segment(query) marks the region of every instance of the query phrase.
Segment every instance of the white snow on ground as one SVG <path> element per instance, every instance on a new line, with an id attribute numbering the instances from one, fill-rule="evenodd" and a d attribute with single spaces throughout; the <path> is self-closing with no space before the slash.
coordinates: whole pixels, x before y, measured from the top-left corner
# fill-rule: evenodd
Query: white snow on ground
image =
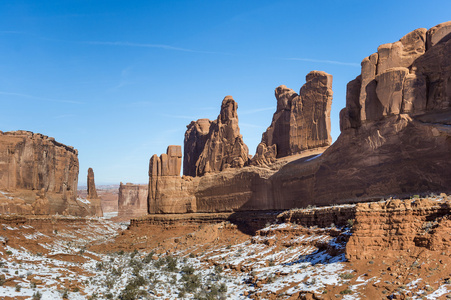
<path id="1" fill-rule="evenodd" d="M 338 250 L 345 246 L 339 239 L 326 235 L 326 229 L 316 230 L 310 235 L 301 234 L 294 236 L 288 247 L 278 247 L 273 243 L 276 237 L 270 235 L 270 231 L 284 230 L 297 227 L 291 224 L 270 225 L 262 231 L 268 236 L 256 236 L 245 242 L 225 247 L 219 246 L 194 256 L 190 254 L 194 248 L 173 253 L 173 256 L 159 255 L 138 252 L 124 253 L 97 254 L 85 250 L 86 244 L 101 242 L 112 238 L 123 227 L 107 220 L 99 220 L 85 226 L 73 225 L 73 229 L 62 230 L 56 234 L 62 239 L 54 239 L 52 243 L 39 243 L 51 252 L 45 255 L 31 253 L 23 248 L 4 247 L 8 254 L 0 261 L 0 274 L 4 274 L 6 279 L 21 277 L 20 288 L 0 285 L 0 296 L 23 296 L 31 298 L 38 292 L 42 295 L 42 299 L 61 299 L 65 292 L 70 300 L 88 299 L 96 294 L 101 299 L 115 299 L 127 292 L 141 293 L 147 297 L 142 299 L 190 299 L 202 293 L 216 293 L 224 299 L 249 299 L 244 293 L 278 293 L 278 299 L 286 299 L 291 295 L 301 291 L 311 291 L 321 295 L 326 285 L 336 285 L 353 291 L 352 295 L 343 295 L 342 299 L 359 299 L 363 296 L 358 293 L 360 287 L 377 282 L 377 278 L 357 277 L 357 284 L 351 285 L 344 275 L 353 272 L 346 267 L 344 253 L 339 251 L 334 257 L 325 250 L 320 250 L 313 245 L 318 242 L 325 243 Z M 433 299 L 448 293 L 451 285 L 443 285 L 425 298 Z M 37 230 L 32 234 L 23 234 L 26 239 L 38 241 L 46 236 Z M 421 279 L 406 284 L 406 290 L 412 290 L 417 286 Z M 65 281 L 73 283 L 71 290 L 65 291 L 61 283 Z M 72 256 L 79 256 L 84 262 L 70 261 Z M 18 230 L 12 226 L 5 226 L 5 230 Z M 351 234 L 344 227 L 340 234 Z M 0 244 L 7 240 L 0 236 Z M 70 258 L 62 261 L 62 255 Z M 269 241 L 274 244 L 264 244 Z"/>

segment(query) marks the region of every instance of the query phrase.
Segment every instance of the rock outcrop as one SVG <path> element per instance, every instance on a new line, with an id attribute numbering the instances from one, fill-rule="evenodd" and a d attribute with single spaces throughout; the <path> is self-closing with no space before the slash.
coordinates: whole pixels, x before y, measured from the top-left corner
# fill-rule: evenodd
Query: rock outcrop
<path id="1" fill-rule="evenodd" d="M 101 199 L 98 195 L 97 192 L 95 185 L 94 173 L 92 168 L 88 168 L 87 183 L 87 199 L 90 203 L 92 214 L 98 217 L 102 217 L 103 216 L 103 212 L 102 208 Z"/>
<path id="2" fill-rule="evenodd" d="M 324 162 L 316 174 L 317 178 L 315 185 L 318 198 L 329 198 L 333 201 L 344 199 L 380 198 L 389 195 L 408 196 L 409 193 L 419 193 L 448 191 L 451 181 L 451 131 L 449 125 L 451 125 L 451 44 L 450 39 L 451 21 L 428 29 L 418 29 L 406 35 L 397 42 L 380 46 L 378 51 L 363 60 L 361 75 L 348 84 L 346 106 L 340 113 L 341 134 L 337 141 L 324 153 Z"/>
<path id="3" fill-rule="evenodd" d="M 18 194 L 30 205 L 35 201 L 37 196 L 42 200 L 45 199 L 38 195 L 43 189 L 50 204 L 50 212 L 62 214 L 66 210 L 72 214 L 79 214 L 78 207 L 76 200 L 79 167 L 78 158 L 78 152 L 72 147 L 59 143 L 53 138 L 47 136 L 26 131 L 15 131 L 11 132 L 0 132 L 0 190 L 6 191 Z"/>
<path id="4" fill-rule="evenodd" d="M 184 146 L 183 169 L 183 174 L 187 176 L 191 176 L 193 177 L 197 176 L 197 167 L 196 165 L 202 152 L 204 151 L 206 143 L 209 137 L 209 134 L 212 121 L 208 119 L 200 119 L 196 121 L 193 121 L 188 125 L 185 133 Z"/>
<path id="5" fill-rule="evenodd" d="M 261 143 L 258 145 L 256 153 L 252 160 L 252 164 L 267 164 L 273 162 L 278 158 L 293 155 L 307 149 L 329 146 L 332 141 L 330 133 L 331 128 L 330 117 L 330 113 L 332 101 L 332 76 L 324 72 L 318 71 L 312 71 L 306 77 L 306 82 L 300 90 L 299 95 L 292 90 L 283 85 L 276 88 L 275 92 L 275 96 L 277 100 L 277 109 L 273 116 L 272 122 L 265 133 L 263 133 Z"/>
<path id="6" fill-rule="evenodd" d="M 449 56 L 451 46 L 449 42 L 451 34 L 451 22 L 446 22 L 427 30 L 423 28 L 418 29 L 406 35 L 397 42 L 379 46 L 378 51 L 362 61 L 362 72 L 356 79 L 348 84 L 346 107 L 340 114 L 342 131 L 351 128 L 356 129 L 367 123 L 372 123 L 394 115 L 407 114 L 411 116 L 415 116 L 434 111 L 449 112 L 451 100 L 451 93 L 449 89 L 449 79 L 451 75 Z"/>
<path id="7" fill-rule="evenodd" d="M 237 121 L 234 101 L 226 97 L 218 120 L 211 122 L 204 147 L 195 165 L 190 165 L 189 170 L 196 170 L 197 177 L 155 176 L 158 172 L 153 170 L 160 159 L 156 156 L 152 157 L 149 190 L 149 213 L 219 212 L 273 209 L 286 209 L 311 205 L 319 206 L 370 201 L 395 196 L 402 198 L 417 194 L 451 192 L 451 56 L 450 21 L 428 30 L 418 29 L 407 35 L 398 42 L 381 46 L 376 53 L 371 55 L 362 62 L 361 74 L 347 85 L 346 108 L 341 111 L 341 134 L 335 143 L 326 148 L 330 140 L 327 119 L 332 92 L 330 88 L 331 77 L 322 72 L 311 72 L 299 96 L 283 86 L 276 89 L 278 108 L 271 126 L 263 136 L 263 143 L 258 146 L 256 156 L 261 161 L 255 166 L 233 169 L 229 154 L 236 158 L 244 158 L 242 139 L 233 129 Z M 206 130 L 196 123 L 190 124 L 186 137 L 194 136 L 201 146 Z M 286 130 L 292 126 L 300 128 L 296 134 Z M 228 136 L 236 137 L 235 143 L 229 142 Z M 290 147 L 289 140 L 296 141 L 296 147 Z M 292 107 L 296 97 L 303 100 Z M 291 155 L 274 159 L 282 153 Z M 297 122 L 291 122 L 294 114 Z"/>
<path id="8" fill-rule="evenodd" d="M 395 253 L 398 257 L 403 252 L 413 255 L 427 249 L 434 251 L 448 251 L 451 244 L 451 222 L 449 216 L 451 209 L 451 204 L 448 200 L 436 201 L 429 199 L 418 199 L 404 200 L 394 199 L 386 202 L 364 203 L 356 204 L 355 219 L 352 234 L 346 248 L 346 255 L 348 259 L 371 259 L 375 257 L 383 257 Z"/>
<path id="9" fill-rule="evenodd" d="M 148 211 L 147 201 L 148 197 L 148 185 L 141 185 L 129 183 L 126 184 L 120 183 L 119 189 L 118 200 L 118 217 L 121 219 L 127 219 L 147 215 Z"/>
<path id="10" fill-rule="evenodd" d="M 183 213 L 193 211 L 193 205 L 196 205 L 191 201 L 194 199 L 193 192 L 189 184 L 185 184 L 185 180 L 182 180 L 180 176 L 181 166 L 181 146 L 176 146 L 168 146 L 166 154 L 161 154 L 161 156 L 153 155 L 150 160 L 149 165 L 148 205 L 148 213 L 168 213 L 172 212 L 177 213 Z"/>
<path id="11" fill-rule="evenodd" d="M 207 173 L 218 172 L 230 168 L 240 168 L 247 164 L 249 159 L 248 148 L 244 143 L 238 125 L 237 104 L 231 96 L 226 96 L 222 102 L 220 114 L 216 120 L 212 121 L 205 119 L 201 119 L 188 125 L 185 135 L 184 150 L 185 148 L 184 175 L 197 176 L 201 176 Z"/>

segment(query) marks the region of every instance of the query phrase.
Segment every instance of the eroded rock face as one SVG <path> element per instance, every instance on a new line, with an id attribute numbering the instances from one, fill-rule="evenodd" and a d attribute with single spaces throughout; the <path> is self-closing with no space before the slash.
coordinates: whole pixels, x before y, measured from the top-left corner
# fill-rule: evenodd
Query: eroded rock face
<path id="1" fill-rule="evenodd" d="M 148 185 L 140 185 L 129 183 L 126 184 L 120 183 L 119 189 L 118 200 L 118 217 L 127 219 L 135 217 L 139 217 L 147 214 L 148 212 L 147 206 L 148 190 Z"/>
<path id="2" fill-rule="evenodd" d="M 330 134 L 330 113 L 332 101 L 332 76 L 324 72 L 316 71 L 312 71 L 306 77 L 306 82 L 300 90 L 299 96 L 292 90 L 283 85 L 276 88 L 275 93 L 277 101 L 277 109 L 273 116 L 272 123 L 265 133 L 263 133 L 262 140 L 257 149 L 257 153 L 252 160 L 252 164 L 258 165 L 273 162 L 277 158 L 288 156 L 299 153 L 304 150 L 320 147 L 329 146 L 332 140 Z M 275 156 L 271 157 L 274 152 Z"/>
<path id="3" fill-rule="evenodd" d="M 67 146 L 57 142 L 53 138 L 38 134 L 26 131 L 16 131 L 12 132 L 0 132 L 0 189 L 4 191 L 18 192 L 23 191 L 25 201 L 31 204 L 35 201 L 35 195 L 43 189 L 47 198 L 50 202 L 50 212 L 62 214 L 67 209 L 71 212 L 77 213 L 77 211 L 73 211 L 71 203 L 75 203 L 76 198 L 79 168 L 78 157 L 78 152 L 72 147 Z M 35 191 L 33 194 L 26 191 Z"/>
<path id="4" fill-rule="evenodd" d="M 92 168 L 88 168 L 87 183 L 87 198 L 91 204 L 91 208 L 92 214 L 98 217 L 102 217 L 103 216 L 103 212 L 100 197 L 98 197 L 97 192 L 95 185 L 94 173 Z"/>
<path id="5" fill-rule="evenodd" d="M 196 176 L 196 165 L 209 137 L 210 128 L 212 121 L 205 119 L 199 119 L 198 121 L 193 121 L 188 125 L 185 133 L 184 146 L 183 170 L 183 174 L 192 177 Z"/>
<path id="6" fill-rule="evenodd" d="M 230 168 L 240 168 L 247 164 L 249 159 L 248 154 L 248 148 L 244 143 L 238 125 L 237 104 L 231 96 L 226 96 L 222 102 L 220 114 L 216 120 L 212 121 L 205 119 L 201 119 L 188 125 L 185 135 L 185 141 L 184 148 L 185 156 L 184 175 L 195 176 L 201 176 L 207 173 L 218 172 Z"/>
<path id="7" fill-rule="evenodd" d="M 389 116 L 402 114 L 417 115 L 432 111 L 445 111 L 450 109 L 451 90 L 449 86 L 451 75 L 451 64 L 449 59 L 451 51 L 451 22 L 446 22 L 438 25 L 428 30 L 421 28 L 406 35 L 397 42 L 379 46 L 377 52 L 364 59 L 362 63 L 361 75 L 353 82 L 348 85 L 346 108 L 341 112 L 341 126 L 343 130 L 351 128 L 360 128 L 363 124 L 379 121 Z M 358 96 L 360 105 L 355 102 Z"/>
<path id="8" fill-rule="evenodd" d="M 363 259 L 371 259 L 375 257 L 383 257 L 396 251 L 398 256 L 403 252 L 412 255 L 425 250 L 440 251 L 448 251 L 451 244 L 449 233 L 451 229 L 451 224 L 449 216 L 451 205 L 449 201 L 441 202 L 428 199 L 404 200 L 394 199 L 386 202 L 366 203 L 360 203 L 356 205 L 355 218 L 352 235 L 346 246 L 346 256 L 348 260 Z"/>
<path id="9" fill-rule="evenodd" d="M 194 198 L 191 187 L 186 185 L 180 176 L 181 166 L 181 146 L 168 146 L 166 154 L 162 154 L 159 158 L 156 154 L 152 156 L 149 163 L 149 179 L 147 203 L 147 208 L 149 213 L 183 213 L 192 211 L 191 206 L 196 205 L 192 201 Z"/>

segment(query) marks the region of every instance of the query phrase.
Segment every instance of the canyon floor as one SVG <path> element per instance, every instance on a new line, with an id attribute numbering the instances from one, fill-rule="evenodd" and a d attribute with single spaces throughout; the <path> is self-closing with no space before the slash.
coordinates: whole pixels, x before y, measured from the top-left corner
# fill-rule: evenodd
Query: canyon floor
<path id="1" fill-rule="evenodd" d="M 349 220 L 345 226 L 302 226 L 294 222 L 281 222 L 277 215 L 281 212 L 268 212 L 268 220 L 273 219 L 258 230 L 247 231 L 229 221 L 178 224 L 168 219 L 157 224 L 142 224 L 138 226 L 129 226 L 101 218 L 81 218 L 57 216 L 42 217 L 0 216 L 0 299 L 7 299 L 446 299 L 451 298 L 451 256 L 449 251 L 409 251 L 385 253 L 384 257 L 375 256 L 363 259 L 346 259 L 346 245 L 353 232 L 353 220 Z M 312 207 L 304 211 L 328 209 Z M 428 201 L 442 201 L 436 197 Z"/>

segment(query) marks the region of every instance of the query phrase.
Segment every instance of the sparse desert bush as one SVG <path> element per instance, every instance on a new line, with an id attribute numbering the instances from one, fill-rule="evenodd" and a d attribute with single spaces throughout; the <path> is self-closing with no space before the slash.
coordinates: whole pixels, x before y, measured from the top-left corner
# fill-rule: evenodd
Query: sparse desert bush
<path id="1" fill-rule="evenodd" d="M 340 294 L 344 295 L 351 294 L 354 292 L 348 288 L 342 291 L 340 291 Z"/>
<path id="2" fill-rule="evenodd" d="M 354 224 L 354 219 L 348 219 L 347 222 L 347 226 L 350 228 L 352 228 Z"/>
<path id="3" fill-rule="evenodd" d="M 189 274 L 182 274 L 182 281 L 184 282 L 183 289 L 185 291 L 191 293 L 195 292 L 201 285 L 201 280 L 199 275 L 195 274 L 187 275 Z"/>
<path id="4" fill-rule="evenodd" d="M 62 293 L 62 298 L 64 299 L 68 299 L 69 295 L 68 293 L 68 289 L 67 288 L 63 290 Z"/>
<path id="5" fill-rule="evenodd" d="M 155 253 L 152 251 L 146 255 L 143 260 L 143 263 L 147 263 L 146 264 L 150 263 L 153 259 L 153 257 Z"/>
<path id="6" fill-rule="evenodd" d="M 32 295 L 32 299 L 34 300 L 38 300 L 41 299 L 42 295 L 39 291 L 37 291 Z"/>
<path id="7" fill-rule="evenodd" d="M 16 284 L 15 286 L 15 290 L 16 292 L 20 292 L 21 288 L 21 285 L 20 284 Z"/>
<path id="8" fill-rule="evenodd" d="M 137 254 L 139 254 L 138 250 L 137 249 L 133 249 L 135 250 L 130 254 L 130 258 L 134 258 Z"/>
<path id="9" fill-rule="evenodd" d="M 96 270 L 98 271 L 102 271 L 104 269 L 104 265 L 103 262 L 98 262 L 96 265 Z"/>
<path id="10" fill-rule="evenodd" d="M 170 272 L 176 272 L 178 271 L 177 266 L 177 258 L 172 256 L 166 256 L 166 260 L 165 258 L 166 264 L 166 270 Z"/>
<path id="11" fill-rule="evenodd" d="M 214 269 L 214 273 L 218 275 L 222 273 L 223 271 L 223 267 L 219 265 L 215 265 Z"/>
<path id="12" fill-rule="evenodd" d="M 187 265 L 183 266 L 181 270 L 182 272 L 183 273 L 187 275 L 193 275 L 194 273 L 194 267 L 190 265 Z"/>
<path id="13" fill-rule="evenodd" d="M 354 274 L 350 273 L 342 273 L 344 274 L 339 274 L 339 276 L 341 279 L 348 280 L 354 278 Z"/>

